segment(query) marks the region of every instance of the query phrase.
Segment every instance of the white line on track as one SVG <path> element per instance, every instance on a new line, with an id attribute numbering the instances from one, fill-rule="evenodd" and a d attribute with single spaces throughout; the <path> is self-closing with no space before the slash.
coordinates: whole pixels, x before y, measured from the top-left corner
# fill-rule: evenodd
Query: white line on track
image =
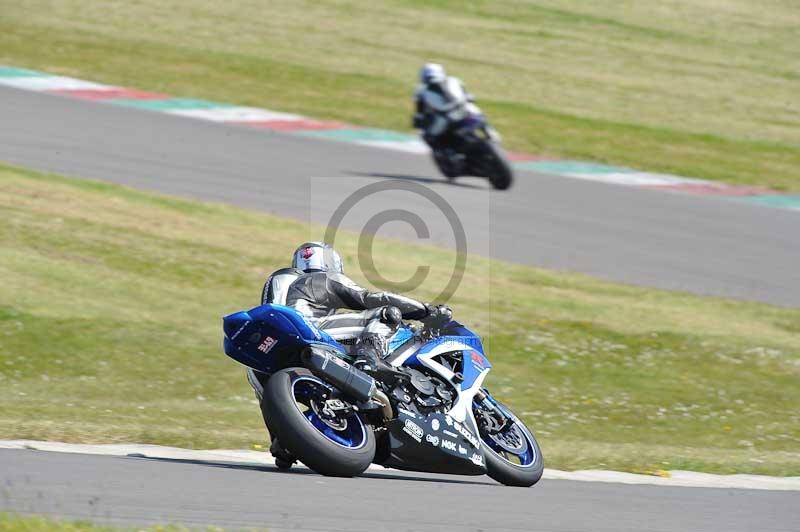
<path id="1" fill-rule="evenodd" d="M 244 107 L 233 106 L 229 107 L 222 107 L 207 109 L 175 109 L 166 111 L 170 114 L 179 115 L 187 117 L 217 122 L 249 122 L 272 121 L 296 121 L 305 120 L 305 118 L 299 115 L 278 112 L 249 107 Z"/>
<path id="2" fill-rule="evenodd" d="M 685 471 L 669 471 L 669 477 L 665 477 L 601 470 L 565 471 L 545 469 L 543 479 L 650 485 L 670 487 L 690 487 L 800 491 L 800 477 L 777 477 L 739 474 L 735 475 L 718 475 Z M 195 450 L 145 444 L 79 444 L 26 440 L 0 440 L 0 449 L 24 449 L 54 452 L 113 456 L 130 456 L 167 459 L 262 465 L 274 465 L 274 460 L 268 453 L 251 450 Z M 372 465 L 369 469 L 375 471 L 386 470 L 382 466 Z"/>
<path id="3" fill-rule="evenodd" d="M 664 174 L 660 174 L 645 172 L 626 172 L 592 173 L 568 172 L 559 175 L 573 178 L 629 186 L 658 186 L 688 184 L 692 184 L 714 186 L 713 182 Z"/>
<path id="4" fill-rule="evenodd" d="M 380 148 L 389 149 L 411 153 L 420 154 L 430 154 L 430 149 L 424 142 L 419 140 L 397 141 L 374 141 L 359 141 L 357 144 Z"/>
<path id="5" fill-rule="evenodd" d="M 8 78 L 0 77 L 0 84 L 22 89 L 37 91 L 66 90 L 109 90 L 119 88 L 111 86 L 63 76 L 39 76 L 35 77 L 12 77 Z"/>

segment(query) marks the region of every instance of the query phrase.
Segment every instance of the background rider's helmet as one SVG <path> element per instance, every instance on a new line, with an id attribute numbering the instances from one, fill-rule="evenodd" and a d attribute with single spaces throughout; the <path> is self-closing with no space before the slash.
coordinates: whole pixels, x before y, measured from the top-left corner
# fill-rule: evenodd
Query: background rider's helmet
<path id="1" fill-rule="evenodd" d="M 444 68 L 439 64 L 429 63 L 424 65 L 420 71 L 420 81 L 424 84 L 438 84 L 444 82 L 446 78 L 446 74 Z"/>
<path id="2" fill-rule="evenodd" d="M 329 244 L 322 242 L 307 242 L 298 247 L 294 253 L 292 263 L 292 267 L 308 272 L 313 271 L 330 271 L 339 273 L 343 273 L 343 264 L 340 256 Z"/>

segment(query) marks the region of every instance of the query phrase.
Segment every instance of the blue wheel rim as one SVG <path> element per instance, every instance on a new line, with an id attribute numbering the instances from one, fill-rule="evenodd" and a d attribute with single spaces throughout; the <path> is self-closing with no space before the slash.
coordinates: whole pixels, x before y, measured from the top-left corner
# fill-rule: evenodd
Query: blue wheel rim
<path id="1" fill-rule="evenodd" d="M 353 450 L 363 447 L 367 441 L 367 430 L 363 422 L 357 414 L 352 414 L 346 418 L 346 426 L 341 430 L 337 430 L 325 423 L 310 407 L 310 398 L 315 390 L 326 385 L 319 378 L 303 376 L 292 380 L 291 387 L 293 396 L 296 406 L 311 425 L 328 440 L 342 447 Z M 301 408 L 301 404 L 308 407 L 305 411 Z"/>
<path id="2" fill-rule="evenodd" d="M 492 398 L 491 399 L 492 403 L 498 408 L 502 410 L 513 422 L 512 426 L 505 430 L 509 430 L 513 427 L 517 428 L 524 441 L 524 449 L 520 452 L 511 452 L 500 445 L 489 435 L 481 435 L 481 439 L 486 446 L 490 451 L 501 459 L 515 467 L 530 467 L 534 465 L 537 460 L 537 450 L 533 442 L 534 438 L 527 428 L 515 415 L 502 405 Z M 520 462 L 518 463 L 508 459 L 508 455 L 515 457 Z"/>
<path id="3" fill-rule="evenodd" d="M 492 452 L 505 461 L 517 467 L 529 467 L 535 462 L 536 456 L 536 451 L 528 437 L 525 430 L 521 430 L 525 443 L 525 449 L 519 453 L 513 453 L 504 449 L 499 445 L 490 437 L 483 437 L 482 441 L 489 447 Z M 507 459 L 507 455 L 515 456 L 519 460 L 519 464 Z"/>

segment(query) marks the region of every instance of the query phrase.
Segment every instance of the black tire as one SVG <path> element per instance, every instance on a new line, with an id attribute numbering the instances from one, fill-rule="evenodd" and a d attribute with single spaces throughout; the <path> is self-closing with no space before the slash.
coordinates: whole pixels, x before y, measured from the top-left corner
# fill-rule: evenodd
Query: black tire
<path id="1" fill-rule="evenodd" d="M 454 169 L 443 160 L 443 156 L 438 155 L 438 154 L 435 150 L 432 154 L 434 162 L 439 170 L 448 180 L 452 180 L 459 175 Z"/>
<path id="2" fill-rule="evenodd" d="M 513 172 L 507 158 L 500 147 L 495 142 L 484 142 L 484 156 L 491 160 L 491 163 L 486 165 L 489 175 L 487 176 L 494 189 L 501 190 L 506 190 L 512 185 L 513 179 Z"/>
<path id="3" fill-rule="evenodd" d="M 332 441 L 315 428 L 302 413 L 295 400 L 293 390 L 293 384 L 299 377 L 320 381 L 311 372 L 303 368 L 289 368 L 275 373 L 266 384 L 262 406 L 269 421 L 270 428 L 282 446 L 292 455 L 316 472 L 326 476 L 349 477 L 361 474 L 372 463 L 375 453 L 375 438 L 370 425 L 363 424 L 365 435 L 363 444 L 357 448 L 347 448 Z"/>
<path id="4" fill-rule="evenodd" d="M 533 434 L 519 419 L 514 416 L 515 421 L 523 432 L 532 446 L 535 457 L 531 464 L 524 466 L 507 461 L 487 444 L 482 434 L 481 443 L 484 454 L 488 475 L 496 481 L 508 486 L 529 487 L 537 483 L 543 474 L 544 462 L 540 447 Z"/>

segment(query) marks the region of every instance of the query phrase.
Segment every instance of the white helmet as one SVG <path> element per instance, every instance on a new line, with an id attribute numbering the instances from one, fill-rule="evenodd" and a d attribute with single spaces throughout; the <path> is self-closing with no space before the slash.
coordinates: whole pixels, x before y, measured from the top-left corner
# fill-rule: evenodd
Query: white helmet
<path id="1" fill-rule="evenodd" d="M 292 267 L 306 272 L 313 271 L 331 271 L 343 273 L 343 264 L 340 256 L 331 246 L 323 242 L 307 242 L 298 247 L 294 253 L 292 263 Z"/>
<path id="2" fill-rule="evenodd" d="M 424 65 L 420 71 L 420 80 L 423 84 L 440 83 L 444 82 L 446 78 L 446 74 L 444 68 L 439 64 L 433 63 L 429 63 Z"/>

